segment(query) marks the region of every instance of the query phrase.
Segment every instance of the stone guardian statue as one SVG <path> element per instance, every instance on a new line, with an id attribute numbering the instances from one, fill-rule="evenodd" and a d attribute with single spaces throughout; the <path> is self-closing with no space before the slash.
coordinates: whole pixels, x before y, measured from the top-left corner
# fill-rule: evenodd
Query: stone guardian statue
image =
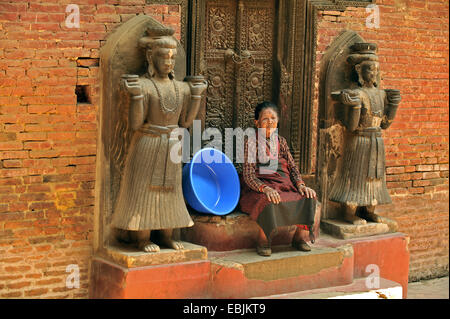
<path id="1" fill-rule="evenodd" d="M 356 43 L 351 46 L 351 52 L 347 59 L 353 69 L 357 86 L 332 93 L 332 98 L 339 102 L 338 107 L 344 108 L 342 121 L 347 131 L 345 137 L 343 158 L 329 195 L 329 200 L 343 204 L 344 211 L 344 219 L 351 224 L 359 225 L 366 224 L 366 221 L 383 222 L 383 218 L 375 213 L 375 206 L 392 203 L 386 186 L 385 167 L 385 151 L 382 136 L 382 130 L 388 128 L 393 121 L 401 98 L 399 90 L 387 89 L 380 89 L 377 82 L 379 70 L 379 64 L 376 52 L 376 44 L 370 43 Z"/>
<path id="2" fill-rule="evenodd" d="M 193 222 L 186 208 L 182 191 L 181 164 L 171 160 L 170 151 L 179 141 L 177 137 L 171 137 L 171 133 L 179 127 L 190 127 L 200 108 L 201 95 L 207 87 L 207 82 L 194 77 L 189 81 L 179 81 L 174 78 L 174 69 L 177 52 L 177 41 L 173 36 L 174 30 L 162 26 L 152 26 L 147 29 L 147 34 L 139 40 L 139 46 L 144 50 L 148 66 L 147 73 L 141 76 L 126 74 L 122 76 L 122 86 L 129 96 L 129 116 L 128 121 L 133 133 L 126 157 L 120 187 L 114 207 L 111 225 L 117 230 L 119 241 L 133 243 L 141 250 L 148 252 L 159 252 L 160 246 L 150 241 L 151 231 L 160 230 L 160 244 L 177 250 L 184 248 L 181 242 L 172 239 L 173 229 L 193 226 Z"/>

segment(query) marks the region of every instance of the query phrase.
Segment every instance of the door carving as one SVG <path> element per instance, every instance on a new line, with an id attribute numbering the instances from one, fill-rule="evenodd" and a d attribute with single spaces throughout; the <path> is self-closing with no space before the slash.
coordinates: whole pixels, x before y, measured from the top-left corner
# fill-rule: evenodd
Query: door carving
<path id="1" fill-rule="evenodd" d="M 204 60 L 205 64 L 205 74 L 209 83 L 207 94 L 207 104 L 205 123 L 207 127 L 215 127 L 224 132 L 224 128 L 242 128 L 253 127 L 253 111 L 256 104 L 265 100 L 273 100 L 273 55 L 274 37 L 275 1 L 236 0 L 210 0 L 206 1 L 205 14 Z"/>

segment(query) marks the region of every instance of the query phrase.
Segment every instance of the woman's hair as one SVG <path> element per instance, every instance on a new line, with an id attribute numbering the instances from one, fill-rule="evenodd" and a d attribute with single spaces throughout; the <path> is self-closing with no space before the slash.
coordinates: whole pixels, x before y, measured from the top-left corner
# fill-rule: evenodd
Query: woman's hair
<path id="1" fill-rule="evenodd" d="M 277 115 L 279 118 L 279 109 L 276 104 L 273 103 L 269 101 L 265 101 L 258 104 L 255 109 L 255 120 L 258 120 L 261 112 L 264 110 L 269 108 L 273 110 Z"/>

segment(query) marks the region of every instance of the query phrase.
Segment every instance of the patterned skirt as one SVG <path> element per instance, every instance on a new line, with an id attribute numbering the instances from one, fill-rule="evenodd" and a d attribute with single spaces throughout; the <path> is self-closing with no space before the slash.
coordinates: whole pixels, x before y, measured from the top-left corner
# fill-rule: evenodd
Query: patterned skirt
<path id="1" fill-rule="evenodd" d="M 312 198 L 307 198 L 299 194 L 289 177 L 289 173 L 286 168 L 286 159 L 279 158 L 277 171 L 272 174 L 257 174 L 257 177 L 266 185 L 274 189 L 280 194 L 281 200 L 280 204 L 274 204 L 269 201 L 264 193 L 255 192 L 241 179 L 241 197 L 239 202 L 241 211 L 250 215 L 251 219 L 255 220 L 262 229 L 266 236 L 269 237 L 272 231 L 279 227 L 297 225 L 307 230 L 314 229 L 317 200 Z"/>

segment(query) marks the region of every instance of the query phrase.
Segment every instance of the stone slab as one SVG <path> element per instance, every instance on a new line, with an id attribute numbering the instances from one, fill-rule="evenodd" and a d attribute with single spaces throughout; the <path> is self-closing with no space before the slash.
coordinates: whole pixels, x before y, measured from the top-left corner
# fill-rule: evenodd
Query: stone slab
<path id="1" fill-rule="evenodd" d="M 207 260 L 207 250 L 205 247 L 183 241 L 184 249 L 180 250 L 169 249 L 161 247 L 160 253 L 149 253 L 141 251 L 131 246 L 118 244 L 106 247 L 100 254 L 103 258 L 113 261 L 118 264 L 128 268 L 147 266 L 169 264 L 203 260 Z"/>
<path id="2" fill-rule="evenodd" d="M 388 224 L 382 223 L 368 222 L 364 225 L 355 225 L 342 221 L 334 219 L 326 219 L 321 221 L 321 228 L 324 232 L 333 236 L 337 238 L 344 239 L 348 239 L 369 236 L 377 235 L 387 233 L 392 231 Z"/>
<path id="3" fill-rule="evenodd" d="M 272 255 L 268 257 L 259 256 L 254 250 L 240 250 L 229 252 L 210 252 L 212 282 L 211 287 L 212 298 L 247 298 L 324 287 L 347 284 L 353 281 L 353 250 L 351 245 L 344 245 L 336 248 L 325 247 L 313 248 L 311 252 L 301 252 L 290 247 L 282 246 L 272 248 Z"/>
<path id="4" fill-rule="evenodd" d="M 380 278 L 376 286 L 373 286 L 372 280 L 368 283 L 365 278 L 358 278 L 352 283 L 348 285 L 309 290 L 285 294 L 274 295 L 262 297 L 264 299 L 402 299 L 402 286 L 398 283 L 384 278 Z"/>

